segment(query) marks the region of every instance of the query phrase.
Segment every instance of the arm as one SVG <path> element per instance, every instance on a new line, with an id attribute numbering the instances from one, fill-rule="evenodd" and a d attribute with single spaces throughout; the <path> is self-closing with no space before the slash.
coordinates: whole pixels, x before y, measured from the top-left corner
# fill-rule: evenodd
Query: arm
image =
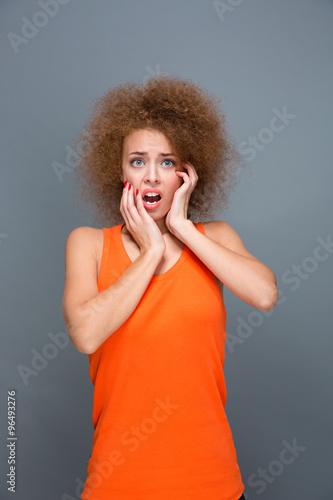
<path id="1" fill-rule="evenodd" d="M 276 278 L 273 271 L 248 252 L 236 231 L 228 223 L 221 221 L 211 222 L 205 225 L 206 236 L 197 230 L 192 222 L 187 220 L 180 231 L 176 230 L 175 235 L 188 246 L 217 277 L 226 286 L 239 298 L 256 308 L 267 311 L 273 308 L 278 299 L 278 291 L 276 285 Z"/>
<path id="2" fill-rule="evenodd" d="M 96 272 L 96 257 L 91 245 L 91 228 L 80 227 L 72 231 L 69 236 L 66 243 L 66 261 L 65 284 L 63 299 L 63 313 L 68 332 L 72 342 L 79 351 L 86 354 L 91 354 L 117 329 L 124 323 L 133 312 L 137 306 L 149 283 L 160 260 L 159 255 L 149 250 L 142 252 L 139 256 L 115 283 L 100 293 L 98 292 Z"/>
<path id="3" fill-rule="evenodd" d="M 261 310 L 268 311 L 272 309 L 278 300 L 278 291 L 274 272 L 248 252 L 236 231 L 225 222 L 219 221 L 205 224 L 205 235 L 196 229 L 193 223 L 187 219 L 187 209 L 190 196 L 194 189 L 198 179 L 194 166 L 186 162 L 187 173 L 178 171 L 177 174 L 183 178 L 184 183 L 175 193 L 172 205 L 167 217 L 168 228 L 174 235 L 191 249 L 198 257 L 215 275 L 225 285 L 240 299 Z"/>
<path id="4" fill-rule="evenodd" d="M 154 221 L 145 211 L 141 198 L 137 200 L 137 208 L 134 204 L 133 194 L 125 189 L 120 206 L 127 227 L 135 238 L 140 248 L 140 255 L 115 283 L 102 292 L 98 294 L 95 246 L 92 232 L 97 231 L 91 228 L 81 227 L 71 232 L 66 242 L 66 263 L 65 286 L 63 300 L 63 313 L 69 335 L 75 347 L 82 353 L 91 354 L 117 329 L 123 324 L 134 311 L 143 295 L 165 251 L 165 244 L 162 234 Z"/>

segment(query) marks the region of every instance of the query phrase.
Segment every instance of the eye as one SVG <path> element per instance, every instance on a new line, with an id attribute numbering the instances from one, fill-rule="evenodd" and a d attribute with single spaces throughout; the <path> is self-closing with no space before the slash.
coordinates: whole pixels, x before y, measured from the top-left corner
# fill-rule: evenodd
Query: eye
<path id="1" fill-rule="evenodd" d="M 165 166 L 167 167 L 170 167 L 175 165 L 176 163 L 175 161 L 171 160 L 164 160 L 164 161 L 163 163 L 167 162 L 170 164 Z"/>
<path id="2" fill-rule="evenodd" d="M 137 167 L 141 167 L 142 166 L 143 162 L 142 160 L 137 158 L 138 159 L 134 159 L 130 162 L 133 166 Z M 134 162 L 142 162 L 142 164 L 138 165 L 135 165 Z"/>

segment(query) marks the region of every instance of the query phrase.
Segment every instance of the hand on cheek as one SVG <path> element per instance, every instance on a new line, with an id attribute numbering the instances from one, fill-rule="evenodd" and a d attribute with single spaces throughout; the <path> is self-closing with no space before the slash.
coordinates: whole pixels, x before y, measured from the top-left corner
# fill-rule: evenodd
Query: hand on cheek
<path id="1" fill-rule="evenodd" d="M 175 172 L 178 177 L 182 179 L 182 185 L 175 191 L 171 207 L 167 215 L 166 222 L 167 226 L 174 235 L 181 234 L 183 226 L 187 223 L 187 215 L 190 197 L 197 183 L 198 177 L 194 168 L 190 163 L 182 163 L 183 170 L 176 170 Z"/>
<path id="2" fill-rule="evenodd" d="M 182 180 L 181 185 L 181 186 L 185 183 L 190 181 L 190 179 L 188 173 L 188 167 L 186 163 L 182 163 L 181 168 L 181 170 L 175 170 L 176 175 Z"/>

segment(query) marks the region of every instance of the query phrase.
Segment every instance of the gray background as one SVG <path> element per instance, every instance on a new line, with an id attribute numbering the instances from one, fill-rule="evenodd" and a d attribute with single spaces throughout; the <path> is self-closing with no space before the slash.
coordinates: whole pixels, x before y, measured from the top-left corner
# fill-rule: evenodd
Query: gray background
<path id="1" fill-rule="evenodd" d="M 332 239 L 332 38 L 333 2 L 328 0 L 225 0 L 217 10 L 212 1 L 198 0 L 79 0 L 63 0 L 56 15 L 40 15 L 41 7 L 36 0 L 1 0 L 1 164 L 2 168 L 0 246 L 2 264 L 1 277 L 1 498 L 44 500 L 74 498 L 78 479 L 85 482 L 87 461 L 91 451 L 93 430 L 91 418 L 93 389 L 88 372 L 88 357 L 76 351 L 70 341 L 64 349 L 46 346 L 53 343 L 48 333 L 66 332 L 62 312 L 65 242 L 70 231 L 79 226 L 93 226 L 93 212 L 80 212 L 73 201 L 77 191 L 74 181 L 75 158 L 68 148 L 87 120 L 90 104 L 110 87 L 126 81 L 141 82 L 159 71 L 187 78 L 215 93 L 221 99 L 232 134 L 249 164 L 232 196 L 230 208 L 215 218 L 226 220 L 241 236 L 248 250 L 276 272 L 281 300 L 266 316 L 225 290 L 228 340 L 226 351 L 225 371 L 228 394 L 226 410 L 232 430 L 247 498 L 271 500 L 333 500 L 332 452 L 332 250 L 316 249 L 320 241 Z M 17 390 L 17 496 L 6 493 L 7 454 L 6 400 L 8 389 Z M 36 351 L 53 357 L 24 381 L 18 370 L 19 365 L 33 369 L 32 358 Z M 271 119 L 284 108 L 293 117 L 277 131 L 269 131 Z M 294 441 L 303 450 L 296 452 L 292 464 L 281 464 L 280 452 Z M 41 26 L 24 33 L 31 38 L 9 40 L 9 32 L 21 36 L 26 19 Z M 248 152 L 250 136 L 258 138 L 258 148 Z M 267 469 L 267 479 L 259 479 L 259 469 Z M 55 175 L 60 163 L 66 171 Z"/>

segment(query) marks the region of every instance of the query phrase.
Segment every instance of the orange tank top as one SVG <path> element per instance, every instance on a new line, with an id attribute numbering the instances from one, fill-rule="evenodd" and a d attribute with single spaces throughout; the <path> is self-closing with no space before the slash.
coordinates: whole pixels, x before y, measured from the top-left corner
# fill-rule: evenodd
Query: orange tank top
<path id="1" fill-rule="evenodd" d="M 226 311 L 223 299 L 213 274 L 185 244 L 179 260 L 165 273 L 153 277 L 134 312 L 95 352 L 89 355 L 90 377 L 94 387 L 92 420 L 94 428 L 92 452 L 87 469 L 87 477 L 81 499 L 87 500 L 238 500 L 244 489 L 232 436 L 225 412 L 226 389 L 223 371 L 226 333 Z M 104 242 L 98 285 L 99 293 L 113 284 L 132 263 L 122 243 L 121 224 L 110 228 L 103 228 Z M 202 222 L 195 224 L 196 228 L 205 235 Z"/>

